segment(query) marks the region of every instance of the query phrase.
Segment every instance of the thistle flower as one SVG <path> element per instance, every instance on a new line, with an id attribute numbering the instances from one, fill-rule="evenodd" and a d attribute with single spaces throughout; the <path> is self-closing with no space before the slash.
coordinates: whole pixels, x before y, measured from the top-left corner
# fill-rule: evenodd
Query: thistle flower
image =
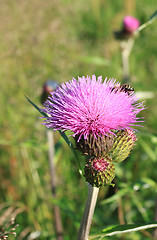
<path id="1" fill-rule="evenodd" d="M 137 30 L 140 25 L 140 24 L 139 20 L 131 16 L 125 16 L 123 20 L 123 30 L 129 33 L 133 33 Z"/>
<path id="2" fill-rule="evenodd" d="M 136 115 L 144 108 L 142 103 L 138 103 L 136 98 L 133 94 L 129 95 L 122 91 L 113 91 L 115 85 L 117 85 L 116 81 L 112 79 L 107 80 L 107 77 L 103 83 L 101 75 L 96 81 L 96 77 L 94 74 L 92 78 L 83 76 L 82 78 L 78 77 L 78 81 L 73 78 L 73 80 L 62 84 L 54 91 L 50 93 L 52 94 L 44 104 L 45 108 L 42 110 L 48 114 L 45 120 L 44 124 L 49 128 L 53 128 L 53 130 L 59 130 L 64 131 L 69 130 L 74 133 L 72 135 L 77 138 L 77 142 L 79 142 L 81 138 L 88 139 L 89 135 L 91 135 L 95 138 L 104 136 L 108 136 L 111 134 L 115 135 L 115 130 L 120 130 L 129 129 L 141 121 Z"/>
<path id="3" fill-rule="evenodd" d="M 44 103 L 45 107 L 42 111 L 46 112 L 48 116 L 45 120 L 44 124 L 49 128 L 50 126 L 54 130 L 59 130 L 63 131 L 70 130 L 75 140 L 77 149 L 81 151 L 83 154 L 88 155 L 86 159 L 86 165 L 84 169 L 84 174 L 85 178 L 92 186 L 101 187 L 111 183 L 115 175 L 115 170 L 113 162 L 119 162 L 124 160 L 129 154 L 133 146 L 136 139 L 132 127 L 136 126 L 141 120 L 136 116 L 140 111 L 144 109 L 143 103 L 138 103 L 133 91 L 128 92 L 128 88 L 122 86 L 113 79 L 102 81 L 101 75 L 97 80 L 94 74 L 91 79 L 89 76 L 80 78 L 64 83 L 51 93 L 46 102 Z"/>
<path id="4" fill-rule="evenodd" d="M 123 24 L 122 29 L 119 30 L 114 32 L 114 35 L 117 40 L 126 40 L 133 36 L 135 32 L 138 28 L 140 25 L 140 24 L 139 20 L 131 16 L 125 16 L 123 20 Z"/>

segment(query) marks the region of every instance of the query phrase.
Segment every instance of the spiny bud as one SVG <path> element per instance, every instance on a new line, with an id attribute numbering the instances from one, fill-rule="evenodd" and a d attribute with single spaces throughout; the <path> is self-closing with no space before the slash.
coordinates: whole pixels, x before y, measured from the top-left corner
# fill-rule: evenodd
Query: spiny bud
<path id="1" fill-rule="evenodd" d="M 105 136 L 105 135 L 101 137 L 99 136 L 98 135 L 96 139 L 92 134 L 89 134 L 86 139 L 84 139 L 83 135 L 79 141 L 78 142 L 79 136 L 80 135 L 76 135 L 75 138 L 76 144 L 76 148 L 84 154 L 86 155 L 93 156 L 101 156 L 110 151 L 112 148 L 114 141 L 115 136 L 112 134 Z"/>
<path id="2" fill-rule="evenodd" d="M 115 176 L 115 168 L 110 158 L 106 158 L 100 157 L 101 158 L 95 157 L 97 158 L 90 159 L 86 165 L 84 171 L 84 175 L 86 179 L 86 181 L 90 183 L 91 185 L 99 188 L 104 186 L 107 185 L 115 185 L 111 183 Z"/>
<path id="3" fill-rule="evenodd" d="M 133 131 L 129 129 L 127 129 L 125 130 L 119 131 L 117 134 L 117 136 L 113 145 L 112 149 L 110 153 L 110 158 L 115 162 L 119 162 L 123 161 L 129 156 L 130 152 L 134 145 L 134 142 L 137 140 L 135 135 Z"/>

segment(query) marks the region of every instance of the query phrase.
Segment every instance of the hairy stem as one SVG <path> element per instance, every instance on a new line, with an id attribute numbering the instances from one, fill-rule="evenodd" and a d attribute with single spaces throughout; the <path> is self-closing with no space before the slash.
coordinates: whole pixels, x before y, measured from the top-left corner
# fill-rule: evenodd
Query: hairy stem
<path id="1" fill-rule="evenodd" d="M 88 240 L 88 238 L 92 221 L 93 216 L 96 203 L 98 195 L 99 189 L 99 188 L 91 186 L 92 185 L 88 184 L 88 196 L 84 213 L 81 223 L 79 231 L 77 240 Z"/>

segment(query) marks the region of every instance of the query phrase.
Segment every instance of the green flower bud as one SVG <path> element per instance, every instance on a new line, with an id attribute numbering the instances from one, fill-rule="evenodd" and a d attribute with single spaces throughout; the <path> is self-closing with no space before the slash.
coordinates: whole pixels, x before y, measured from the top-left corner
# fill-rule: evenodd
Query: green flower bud
<path id="1" fill-rule="evenodd" d="M 115 162 L 119 162 L 123 161 L 129 156 L 130 152 L 134 145 L 134 142 L 137 140 L 135 135 L 133 131 L 129 129 L 127 129 L 125 130 L 119 131 L 116 138 L 111 151 L 109 154 L 110 158 Z"/>
<path id="2" fill-rule="evenodd" d="M 114 184 L 111 184 L 111 183 L 115 176 L 115 169 L 114 165 L 111 160 L 112 159 L 101 157 L 95 157 L 97 158 L 93 158 L 89 159 L 84 169 L 84 175 L 86 179 L 86 181 L 90 183 L 91 185 L 99 188 L 104 186 L 107 185 L 113 185 L 114 187 Z"/>

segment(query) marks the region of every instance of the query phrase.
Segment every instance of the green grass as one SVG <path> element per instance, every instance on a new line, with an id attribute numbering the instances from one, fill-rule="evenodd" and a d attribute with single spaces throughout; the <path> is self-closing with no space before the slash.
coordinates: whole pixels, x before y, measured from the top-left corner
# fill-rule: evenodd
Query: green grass
<path id="1" fill-rule="evenodd" d="M 20 0 L 15 1 L 7 0 L 1 2 L 0 15 L 0 59 L 1 63 L 0 72 L 1 85 L 0 106 L 1 111 L 0 120 L 0 129 L 1 133 L 0 140 L 0 203 L 5 203 L 5 206 L 1 205 L 1 216 L 8 207 L 13 206 L 21 211 L 15 219 L 20 224 L 17 230 L 19 239 L 26 239 L 28 233 L 38 230 L 44 235 L 38 239 L 56 239 L 53 224 L 52 202 L 49 171 L 47 156 L 46 130 L 39 119 L 40 115 L 27 101 L 24 95 L 28 96 L 33 102 L 40 106 L 40 97 L 44 81 L 48 79 L 55 79 L 60 83 L 78 76 L 94 74 L 109 78 L 113 77 L 120 81 L 122 80 L 122 74 L 120 44 L 113 38 L 113 31 L 120 28 L 123 16 L 127 14 L 135 16 L 143 23 L 148 20 L 151 14 L 155 11 L 156 1 L 118 1 L 92 0 L 82 1 L 62 0 L 58 1 Z M 130 65 L 131 81 L 136 91 L 153 91 L 156 97 L 145 101 L 147 108 L 142 114 L 145 118 L 144 126 L 140 131 L 137 143 L 129 158 L 124 162 L 117 165 L 117 188 L 129 187 L 135 183 L 140 183 L 145 177 L 156 182 L 157 140 L 157 108 L 156 101 L 157 89 L 156 74 L 157 56 L 156 38 L 157 21 L 141 32 L 135 43 L 130 58 Z M 75 160 L 69 149 L 56 132 L 55 136 L 56 148 L 56 167 L 58 187 L 57 192 L 59 205 L 61 210 L 65 239 L 76 239 L 79 223 L 83 213 L 87 193 L 86 186 L 79 174 Z M 132 194 L 123 197 L 122 202 L 126 223 L 152 221 L 154 217 L 154 211 L 156 192 L 154 185 L 144 188 L 140 184 L 140 189 Z M 119 201 L 115 201 L 101 206 L 101 201 L 113 194 L 114 189 L 101 189 L 93 221 L 92 233 L 109 224 L 117 224 L 119 221 L 118 217 Z M 143 232 L 125 236 L 125 239 L 148 239 Z M 27 229 L 26 234 L 20 238 L 20 233 Z M 136 195 L 137 201 L 133 201 Z"/>

